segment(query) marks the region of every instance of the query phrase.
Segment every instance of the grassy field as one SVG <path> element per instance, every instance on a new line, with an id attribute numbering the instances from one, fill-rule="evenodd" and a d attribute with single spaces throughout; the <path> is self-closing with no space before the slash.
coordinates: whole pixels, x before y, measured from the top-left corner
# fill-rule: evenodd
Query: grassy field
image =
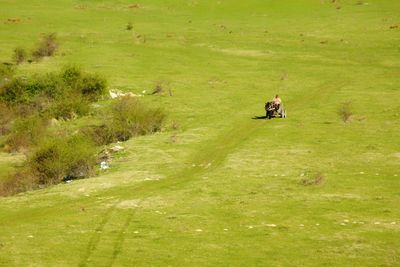
<path id="1" fill-rule="evenodd" d="M 17 71 L 31 73 L 57 70 L 66 64 L 76 64 L 107 77 L 110 87 L 135 93 L 150 92 L 158 82 L 165 88 L 165 95 L 145 95 L 142 100 L 150 106 L 162 107 L 168 113 L 168 120 L 162 133 L 133 139 L 122 144 L 126 149 L 115 156 L 109 170 L 95 177 L 0 199 L 0 266 L 400 266 L 400 260 L 400 103 L 400 0 L 336 0 L 229 1 L 165 0 L 130 1 L 120 0 L 84 0 L 76 1 L 0 0 L 0 61 L 9 61 L 16 46 L 32 49 L 42 33 L 56 32 L 61 45 L 56 56 L 37 63 L 21 65 Z M 253 117 L 264 115 L 263 104 L 276 94 L 281 95 L 288 113 L 288 119 L 261 120 Z M 0 176 L 4 175 L 21 162 L 22 156 L 0 153 Z M 337 110 L 345 101 L 350 101 L 354 114 L 346 124 L 338 117 Z M 82 118 L 69 124 L 84 124 L 91 118 Z M 133 30 L 125 29 L 128 23 L 132 24 Z"/>

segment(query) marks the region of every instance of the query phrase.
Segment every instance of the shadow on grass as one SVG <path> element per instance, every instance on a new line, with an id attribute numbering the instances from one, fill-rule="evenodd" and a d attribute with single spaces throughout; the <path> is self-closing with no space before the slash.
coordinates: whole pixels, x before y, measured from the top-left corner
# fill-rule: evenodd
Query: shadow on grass
<path id="1" fill-rule="evenodd" d="M 257 120 L 262 119 L 267 119 L 267 117 L 265 116 L 255 116 L 251 119 Z"/>

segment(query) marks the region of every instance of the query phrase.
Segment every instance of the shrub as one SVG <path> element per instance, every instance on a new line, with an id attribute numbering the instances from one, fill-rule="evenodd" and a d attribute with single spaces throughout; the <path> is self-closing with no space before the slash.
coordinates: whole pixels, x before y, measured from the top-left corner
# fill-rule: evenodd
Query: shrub
<path id="1" fill-rule="evenodd" d="M 129 22 L 126 26 L 126 30 L 130 30 L 129 31 L 133 29 L 133 26 L 131 22 Z"/>
<path id="2" fill-rule="evenodd" d="M 325 179 L 324 175 L 322 173 L 318 172 L 313 175 L 311 175 L 308 177 L 304 178 L 300 180 L 300 183 L 305 186 L 318 185 L 324 183 Z"/>
<path id="3" fill-rule="evenodd" d="M 4 135 L 9 133 L 10 129 L 10 124 L 12 120 L 13 120 L 15 116 L 13 110 L 9 107 L 3 103 L 0 103 L 0 135 Z"/>
<path id="4" fill-rule="evenodd" d="M 35 60 L 39 60 L 44 57 L 48 57 L 53 55 L 56 51 L 58 48 L 58 44 L 56 39 L 56 35 L 55 33 L 51 33 L 43 36 L 36 49 L 32 52 L 32 56 Z"/>
<path id="5" fill-rule="evenodd" d="M 99 146 L 109 144 L 115 141 L 117 141 L 114 137 L 114 135 L 110 129 L 105 125 L 101 125 L 99 126 L 88 126 L 81 129 L 82 134 L 86 136 L 92 140 L 95 144 Z"/>
<path id="6" fill-rule="evenodd" d="M 59 138 L 48 140 L 38 146 L 38 147 L 31 155 L 28 160 L 28 167 L 34 176 L 37 177 L 38 184 L 52 184 L 61 182 L 64 177 L 69 177 L 80 178 L 87 177 L 93 174 L 96 161 L 96 151 L 93 144 L 83 136 L 79 135 L 75 135 L 67 139 L 63 138 Z"/>
<path id="7" fill-rule="evenodd" d="M 57 118 L 64 118 L 68 119 L 72 118 L 76 115 L 84 115 L 88 113 L 89 109 L 89 102 L 97 100 L 100 96 L 104 94 L 106 90 L 106 80 L 97 75 L 85 73 L 78 68 L 74 67 L 69 67 L 64 69 L 61 73 L 50 73 L 43 75 L 38 75 L 31 77 L 15 77 L 4 86 L 0 92 L 0 102 L 8 103 L 6 105 L 20 106 L 24 105 L 34 108 L 41 112 L 51 109 L 50 113 L 54 114 Z"/>
<path id="8" fill-rule="evenodd" d="M 4 93 L 6 89 L 6 85 L 9 84 L 12 79 L 15 70 L 13 66 L 9 64 L 0 63 L 0 100 L 1 102 L 1 97 Z"/>
<path id="9" fill-rule="evenodd" d="M 350 101 L 346 101 L 341 104 L 338 109 L 337 112 L 342 121 L 346 123 L 346 121 L 347 123 L 353 114 L 352 107 L 352 102 Z"/>
<path id="10" fill-rule="evenodd" d="M 44 120 L 37 115 L 33 115 L 26 118 L 19 118 L 14 121 L 11 131 L 5 142 L 8 151 L 12 152 L 19 151 L 27 148 L 38 143 L 40 139 L 42 139 L 46 132 L 46 125 Z"/>
<path id="11" fill-rule="evenodd" d="M 82 129 L 81 131 L 84 135 L 89 137 L 96 145 L 104 145 L 118 141 L 125 141 L 134 136 L 147 134 L 156 132 L 161 130 L 162 124 L 165 118 L 165 114 L 159 109 L 149 109 L 136 99 L 129 97 L 124 97 L 116 100 L 112 105 L 110 115 L 104 119 L 104 123 L 98 126 L 89 126 Z"/>
<path id="12" fill-rule="evenodd" d="M 104 94 L 106 90 L 106 80 L 98 75 L 96 74 L 86 74 L 80 79 L 79 84 L 77 89 L 78 89 L 82 95 L 86 97 L 92 101 L 94 101 L 98 100 L 100 96 Z"/>
<path id="13" fill-rule="evenodd" d="M 18 47 L 14 50 L 13 59 L 16 64 L 20 64 L 26 61 L 27 59 L 27 53 L 25 49 L 23 48 Z"/>
<path id="14" fill-rule="evenodd" d="M 25 79 L 21 78 L 13 78 L 13 79 L 4 85 L 0 93 L 0 100 L 9 104 L 14 104 L 23 103 L 27 101 L 29 97 L 26 89 L 27 83 Z"/>
<path id="15" fill-rule="evenodd" d="M 64 83 L 70 87 L 74 88 L 76 87 L 78 82 L 81 78 L 83 76 L 83 72 L 82 71 L 79 67 L 71 65 L 72 66 L 68 66 L 64 67 L 60 74 L 60 77 L 63 79 Z"/>
<path id="16" fill-rule="evenodd" d="M 134 98 L 128 97 L 124 97 L 117 100 L 114 104 L 112 108 L 111 114 L 111 119 L 109 126 L 113 131 L 114 133 L 119 134 L 123 141 L 124 140 L 129 139 L 131 136 L 148 134 L 149 133 L 153 133 L 161 130 L 162 123 L 165 118 L 165 114 L 159 109 L 150 109 L 146 107 L 138 100 Z"/>
<path id="17" fill-rule="evenodd" d="M 78 117 L 78 116 L 82 116 L 88 114 L 90 109 L 90 105 L 88 101 L 80 96 L 75 94 L 65 94 L 63 98 L 60 98 L 56 101 L 52 103 L 49 109 L 49 115 L 57 119 L 74 119 Z"/>
<path id="18" fill-rule="evenodd" d="M 9 196 L 17 193 L 26 191 L 34 189 L 38 187 L 37 178 L 32 175 L 27 169 L 22 169 L 24 170 L 21 170 L 16 173 L 10 175 L 0 182 L 0 196 Z"/>
<path id="19" fill-rule="evenodd" d="M 12 78 L 15 72 L 15 68 L 12 64 L 8 63 L 0 63 L 0 87 L 6 83 L 5 79 L 6 80 L 8 80 Z"/>

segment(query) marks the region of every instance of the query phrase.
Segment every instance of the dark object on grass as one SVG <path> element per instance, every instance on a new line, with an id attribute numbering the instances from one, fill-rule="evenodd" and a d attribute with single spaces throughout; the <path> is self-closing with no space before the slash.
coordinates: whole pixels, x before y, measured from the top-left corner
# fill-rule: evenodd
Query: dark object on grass
<path id="1" fill-rule="evenodd" d="M 352 103 L 351 101 L 347 101 L 342 103 L 341 104 L 338 108 L 337 113 L 344 123 L 348 122 L 353 114 L 353 110 Z"/>
<path id="2" fill-rule="evenodd" d="M 266 102 L 265 107 L 266 114 L 266 118 L 269 119 L 278 117 L 282 118 L 286 118 L 286 112 L 283 106 L 283 104 L 279 104 L 278 106 L 272 102 Z"/>
<path id="3" fill-rule="evenodd" d="M 324 176 L 320 173 L 318 173 L 312 177 L 306 178 L 301 179 L 300 183 L 305 186 L 318 185 L 322 184 L 325 180 Z"/>

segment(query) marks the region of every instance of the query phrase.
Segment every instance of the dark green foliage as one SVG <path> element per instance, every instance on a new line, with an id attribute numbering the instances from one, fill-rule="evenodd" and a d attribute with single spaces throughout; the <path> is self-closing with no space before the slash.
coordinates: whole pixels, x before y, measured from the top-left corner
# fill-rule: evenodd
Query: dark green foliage
<path id="1" fill-rule="evenodd" d="M 13 110 L 9 107 L 6 105 L 2 103 L 0 103 L 0 136 L 6 134 L 8 134 L 10 131 L 10 124 L 12 120 L 13 120 L 15 116 Z"/>
<path id="2" fill-rule="evenodd" d="M 28 169 L 24 168 L 20 169 L 17 173 L 10 175 L 4 180 L 0 183 L 0 195 L 3 196 L 7 196 L 26 191 L 34 189 L 38 187 L 37 177 L 33 176 Z"/>
<path id="3" fill-rule="evenodd" d="M 125 97 L 116 100 L 112 105 L 110 115 L 106 116 L 102 125 L 98 126 L 88 126 L 81 130 L 83 134 L 90 137 L 97 145 L 103 145 L 118 141 L 125 141 L 135 136 L 153 133 L 161 130 L 162 124 L 165 118 L 165 115 L 163 111 L 159 109 L 150 109 L 143 105 L 139 100 L 129 97 Z"/>
<path id="4" fill-rule="evenodd" d="M 77 84 L 80 79 L 81 81 L 81 78 L 83 74 L 82 70 L 79 67 L 75 66 L 71 65 L 73 66 L 65 66 L 61 72 L 60 76 L 63 80 L 65 84 L 73 88 L 77 87 Z"/>
<path id="5" fill-rule="evenodd" d="M 53 103 L 51 107 L 48 111 L 49 115 L 57 119 L 74 119 L 78 117 L 78 116 L 82 116 L 88 114 L 90 107 L 90 103 L 86 99 L 81 96 L 77 94 L 65 94 L 63 98 L 58 99 L 57 101 Z"/>
<path id="6" fill-rule="evenodd" d="M 35 49 L 32 53 L 32 57 L 36 60 L 40 60 L 41 58 L 46 57 L 52 56 L 56 51 L 58 49 L 58 45 L 56 35 L 55 33 L 51 33 L 43 36 L 39 43 Z"/>
<path id="7" fill-rule="evenodd" d="M 89 105 L 91 101 L 95 101 L 105 93 L 106 89 L 106 81 L 98 75 L 83 72 L 78 67 L 67 67 L 60 73 L 50 73 L 43 75 L 38 75 L 31 77 L 14 77 L 0 88 L 0 101 L 10 106 L 22 106 L 29 107 L 42 113 L 46 113 L 57 118 L 68 119 L 74 118 L 78 115 L 84 115 L 88 113 L 89 109 Z"/>
<path id="8" fill-rule="evenodd" d="M 97 145 L 99 146 L 109 144 L 115 141 L 117 141 L 114 137 L 114 135 L 111 130 L 110 128 L 109 128 L 105 125 L 101 125 L 99 126 L 88 126 L 81 129 L 82 134 L 86 136 L 91 140 Z"/>
<path id="9" fill-rule="evenodd" d="M 55 138 L 48 140 L 41 144 L 37 148 L 28 159 L 28 167 L 34 176 L 38 178 L 38 184 L 52 184 L 61 182 L 63 178 L 67 176 L 77 178 L 82 178 L 87 177 L 93 174 L 96 161 L 96 149 L 92 142 L 89 141 L 83 136 L 76 135 L 69 138 Z"/>
<path id="10" fill-rule="evenodd" d="M 3 89 L 2 89 L 5 85 L 9 83 L 13 76 L 15 72 L 15 68 L 12 64 L 6 63 L 0 63 L 0 94 L 2 93 Z"/>
<path id="11" fill-rule="evenodd" d="M 12 152 L 19 151 L 23 149 L 27 148 L 35 144 L 45 135 L 46 131 L 46 126 L 45 122 L 42 118 L 37 115 L 33 115 L 25 118 L 19 118 L 14 121 L 12 127 L 11 131 L 6 140 L 6 146 L 8 151 Z"/>
<path id="12" fill-rule="evenodd" d="M 105 93 L 106 89 L 106 80 L 98 75 L 91 75 L 85 74 L 81 79 L 76 89 L 78 89 L 82 95 L 88 98 L 93 101 L 98 100 L 99 96 L 103 95 Z"/>
<path id="13" fill-rule="evenodd" d="M 161 130 L 162 123 L 165 118 L 165 114 L 159 109 L 150 109 L 146 107 L 138 100 L 134 98 L 129 97 L 125 97 L 117 100 L 114 104 L 112 108 L 111 125 L 112 127 L 123 129 L 127 129 L 131 136 L 148 134 L 149 133 L 153 133 Z"/>
<path id="14" fill-rule="evenodd" d="M 20 64 L 26 61 L 27 60 L 27 56 L 28 54 L 24 48 L 18 47 L 14 50 L 13 59 L 16 64 Z"/>

